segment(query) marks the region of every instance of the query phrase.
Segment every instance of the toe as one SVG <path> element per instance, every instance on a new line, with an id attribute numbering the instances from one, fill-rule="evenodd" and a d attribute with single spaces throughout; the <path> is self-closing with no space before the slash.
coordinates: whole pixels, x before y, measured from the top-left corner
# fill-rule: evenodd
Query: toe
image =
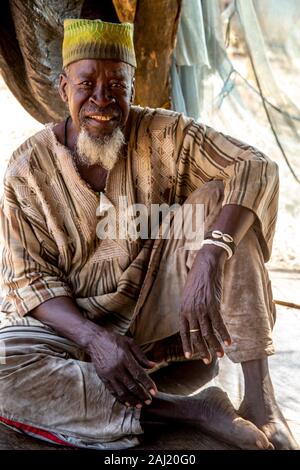
<path id="1" fill-rule="evenodd" d="M 259 435 L 258 439 L 256 440 L 256 444 L 259 449 L 264 450 L 275 450 L 275 449 L 273 445 L 266 437 L 262 432 L 263 436 Z"/>
<path id="2" fill-rule="evenodd" d="M 276 450 L 299 450 L 299 447 L 288 428 L 278 423 L 274 424 L 269 424 L 262 427 L 263 431 L 270 441 L 274 446 Z"/>
<path id="3" fill-rule="evenodd" d="M 274 450 L 274 446 L 273 445 L 268 439 L 266 435 L 255 426 L 256 440 L 255 442 L 257 447 L 258 448 L 262 450 Z M 251 431 L 254 432 L 254 431 L 255 430 Z"/>
<path id="4" fill-rule="evenodd" d="M 242 418 L 238 418 L 234 420 L 239 436 L 239 441 L 241 449 L 259 449 L 264 450 L 271 449 L 274 447 L 268 439 L 265 433 L 258 429 L 253 423 Z"/>

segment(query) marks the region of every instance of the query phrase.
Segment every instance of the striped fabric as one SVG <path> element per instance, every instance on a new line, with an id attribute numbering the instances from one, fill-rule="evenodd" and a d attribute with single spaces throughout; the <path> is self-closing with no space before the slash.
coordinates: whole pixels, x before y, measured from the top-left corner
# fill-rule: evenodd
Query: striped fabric
<path id="1" fill-rule="evenodd" d="M 107 324 L 122 334 L 128 330 L 147 270 L 153 244 L 152 240 L 99 240 L 96 235 L 97 216 L 96 211 L 99 204 L 99 196 L 91 190 L 78 174 L 71 155 L 67 148 L 58 143 L 50 125 L 28 140 L 14 152 L 5 175 L 4 194 L 1 209 L 2 283 L 5 293 L 5 298 L 2 307 L 1 326 L 20 324 L 36 324 L 40 322 L 25 314 L 46 300 L 59 296 L 73 296 L 84 315 L 95 321 L 105 317 Z M 196 188 L 211 180 L 222 180 L 224 184 L 224 204 L 239 204 L 252 210 L 257 216 L 256 228 L 265 259 L 269 259 L 276 220 L 278 196 L 278 176 L 277 165 L 257 150 L 234 139 L 172 111 L 132 107 L 130 119 L 131 129 L 126 158 L 121 159 L 109 174 L 105 194 L 120 216 L 119 196 L 128 196 L 128 204 L 143 203 L 149 208 L 152 203 L 182 203 Z"/>

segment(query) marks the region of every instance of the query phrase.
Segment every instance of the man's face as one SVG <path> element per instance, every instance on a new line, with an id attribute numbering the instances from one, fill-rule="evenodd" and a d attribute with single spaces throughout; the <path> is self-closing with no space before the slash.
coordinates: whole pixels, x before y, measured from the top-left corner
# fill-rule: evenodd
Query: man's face
<path id="1" fill-rule="evenodd" d="M 90 137 L 98 139 L 106 138 L 112 135 L 117 128 L 123 129 L 128 118 L 130 107 L 134 92 L 133 83 L 133 74 L 131 66 L 123 62 L 114 60 L 102 59 L 85 59 L 73 63 L 68 66 L 66 75 L 61 74 L 60 83 L 60 93 L 62 98 L 68 105 L 73 125 L 73 130 L 78 135 L 81 129 L 85 129 Z"/>

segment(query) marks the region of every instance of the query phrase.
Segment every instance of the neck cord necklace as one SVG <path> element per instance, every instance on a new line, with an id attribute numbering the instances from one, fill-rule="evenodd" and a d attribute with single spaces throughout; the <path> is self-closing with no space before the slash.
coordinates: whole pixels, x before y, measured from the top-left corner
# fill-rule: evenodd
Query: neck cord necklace
<path id="1" fill-rule="evenodd" d="M 64 130 L 64 146 L 68 147 L 67 146 L 67 128 L 68 122 L 70 118 L 70 116 L 68 116 L 65 121 Z"/>

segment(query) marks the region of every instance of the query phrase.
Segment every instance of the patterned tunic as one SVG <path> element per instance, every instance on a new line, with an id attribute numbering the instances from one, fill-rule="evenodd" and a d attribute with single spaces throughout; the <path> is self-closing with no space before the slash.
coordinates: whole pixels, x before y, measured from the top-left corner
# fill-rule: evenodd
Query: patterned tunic
<path id="1" fill-rule="evenodd" d="M 27 313 L 46 300 L 60 296 L 73 296 L 84 315 L 94 321 L 104 321 L 122 334 L 126 331 L 134 315 L 135 308 L 147 270 L 153 244 L 152 240 L 132 240 L 128 239 L 102 240 L 97 237 L 96 230 L 98 219 L 96 213 L 100 198 L 79 176 L 70 151 L 57 141 L 52 129 L 53 125 L 47 125 L 44 129 L 23 143 L 12 155 L 5 175 L 4 192 L 1 208 L 2 283 L 5 294 L 2 310 L 0 326 L 23 324 L 41 325 Z M 126 195 L 128 204 L 141 203 L 150 208 L 151 204 L 182 204 L 195 189 L 212 180 L 222 180 L 224 184 L 224 204 L 239 204 L 253 211 L 257 216 L 255 227 L 266 261 L 270 255 L 277 213 L 278 195 L 278 172 L 277 165 L 256 149 L 175 112 L 158 109 L 132 107 L 130 117 L 130 135 L 124 156 L 109 173 L 105 190 L 105 201 L 113 206 L 120 216 L 120 196 Z"/>

